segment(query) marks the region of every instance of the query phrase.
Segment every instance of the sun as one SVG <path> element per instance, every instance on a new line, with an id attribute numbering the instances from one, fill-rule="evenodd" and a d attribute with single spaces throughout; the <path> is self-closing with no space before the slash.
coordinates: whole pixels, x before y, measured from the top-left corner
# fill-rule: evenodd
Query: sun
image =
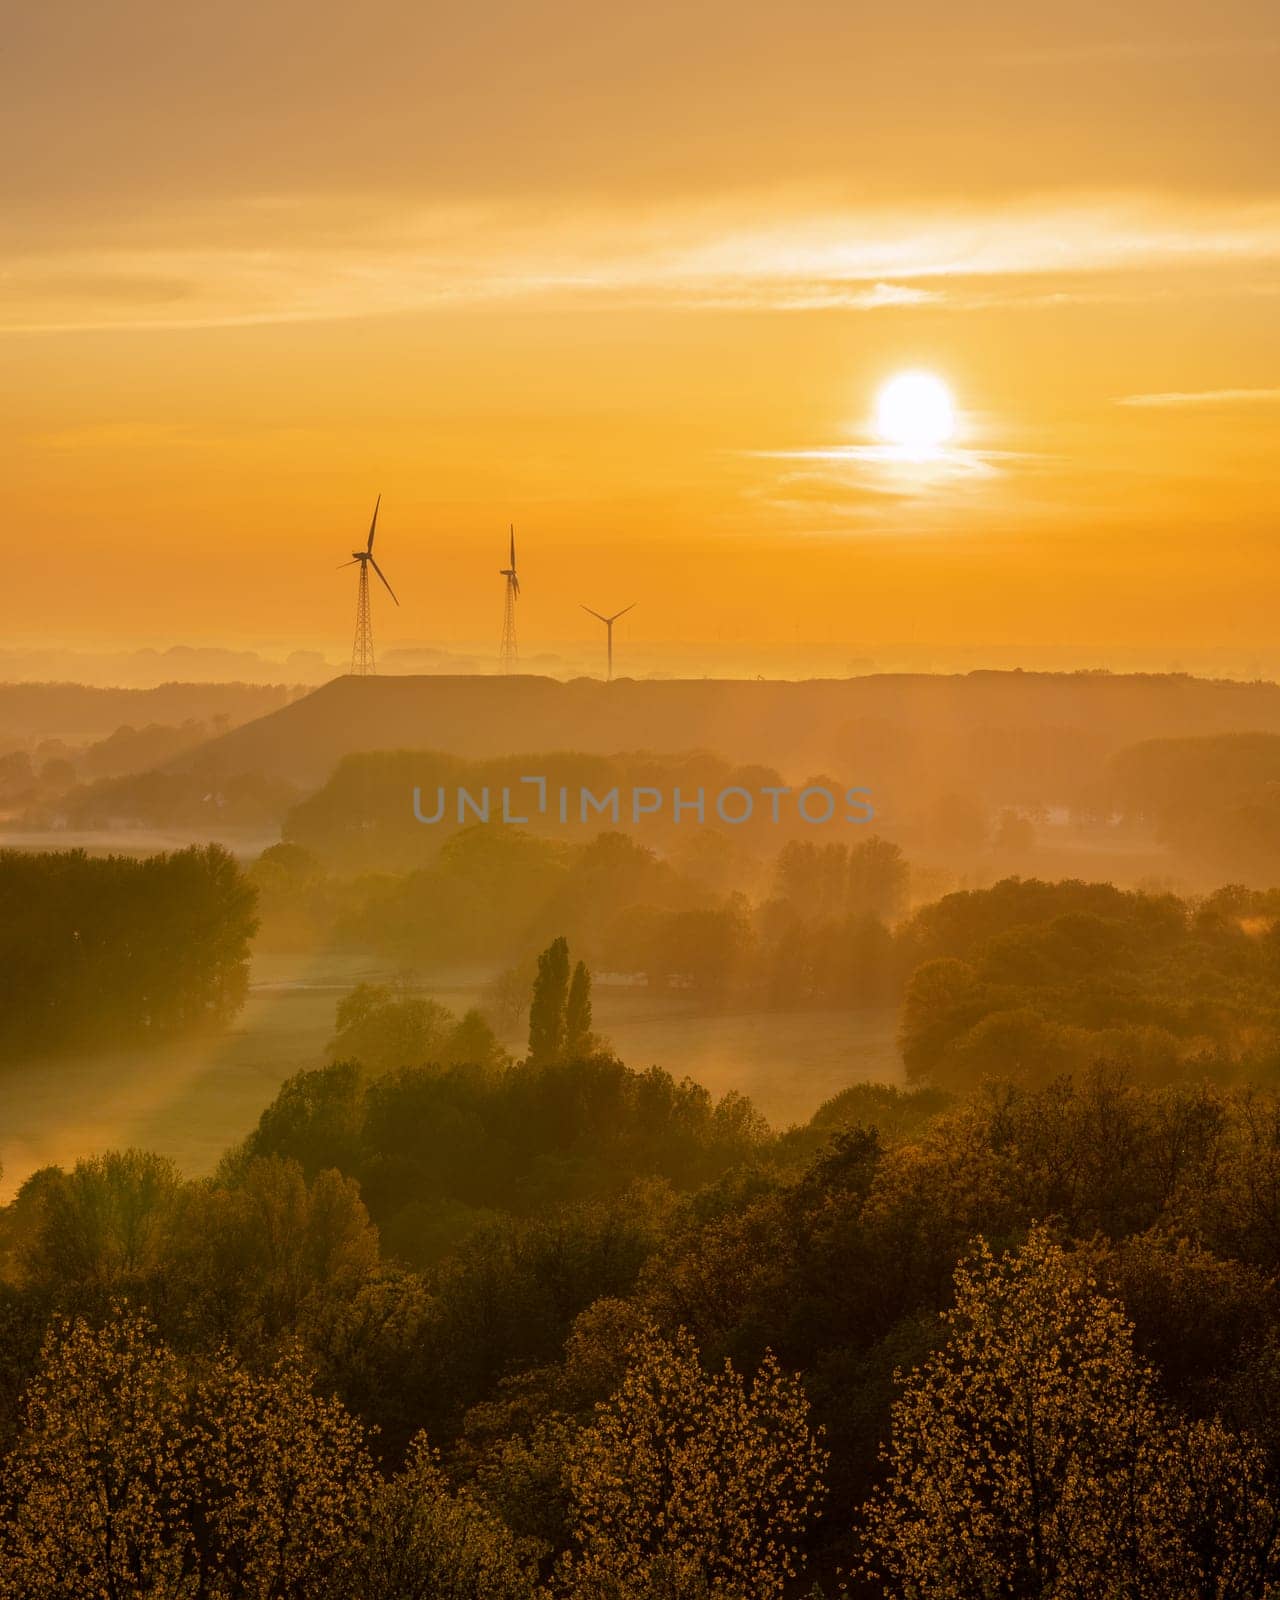
<path id="1" fill-rule="evenodd" d="M 909 371 L 898 374 L 887 382 L 879 392 L 876 405 L 876 430 L 885 442 L 913 453 L 926 453 L 936 450 L 950 440 L 955 430 L 955 413 L 951 394 L 946 384 L 934 374 L 924 371 Z"/>

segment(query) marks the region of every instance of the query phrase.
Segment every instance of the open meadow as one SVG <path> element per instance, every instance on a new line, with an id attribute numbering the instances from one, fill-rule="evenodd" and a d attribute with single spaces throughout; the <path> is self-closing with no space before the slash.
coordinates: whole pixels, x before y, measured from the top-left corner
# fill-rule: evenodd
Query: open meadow
<path id="1" fill-rule="evenodd" d="M 33 1171 L 52 1163 L 71 1165 L 88 1151 L 137 1146 L 170 1157 L 190 1176 L 209 1174 L 227 1149 L 247 1135 L 286 1077 L 325 1062 L 338 1001 L 359 982 L 386 983 L 398 976 L 363 956 L 290 956 L 274 953 L 255 958 L 248 1002 L 233 1026 L 219 1037 L 178 1040 L 150 1051 L 129 1050 L 10 1065 L 3 1070 L 5 1115 L 0 1130 L 0 1181 L 6 1201 Z M 776 1128 L 807 1119 L 822 1102 L 857 1080 L 901 1082 L 895 1012 L 816 1011 L 743 1013 L 706 1010 L 682 996 L 653 996 L 631 988 L 599 984 L 594 995 L 597 1028 L 629 1066 L 638 1069 L 657 1063 L 678 1078 L 688 1075 L 718 1097 L 731 1089 L 747 1095 Z M 459 1014 L 479 1002 L 489 974 L 481 969 L 439 971 L 421 990 Z M 523 1053 L 524 1038 L 515 1033 L 501 1041 L 514 1054 Z"/>

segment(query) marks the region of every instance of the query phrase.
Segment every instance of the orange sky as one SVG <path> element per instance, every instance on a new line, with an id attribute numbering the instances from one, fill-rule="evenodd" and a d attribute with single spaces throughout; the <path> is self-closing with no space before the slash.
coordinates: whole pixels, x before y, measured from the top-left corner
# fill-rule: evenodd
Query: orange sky
<path id="1" fill-rule="evenodd" d="M 1280 24 L 1266 4 L 988 5 L 711 4 L 612 9 L 575 0 L 450 8 L 377 0 L 371 5 L 49 1 L 9 20 L 0 137 L 10 158 L 0 214 L 0 493 L 10 550 L 2 612 L 8 641 L 291 640 L 343 651 L 353 576 L 336 572 L 383 492 L 382 558 L 405 603 L 376 612 L 383 644 L 496 638 L 504 528 L 514 518 L 522 544 L 524 644 L 592 637 L 580 600 L 607 610 L 640 601 L 632 627 L 649 639 L 921 641 L 968 646 L 1030 640 L 1087 646 L 1275 640 L 1280 494 L 1280 190 L 1275 175 Z M 878 385 L 912 366 L 943 375 L 961 412 L 955 445 L 922 467 L 884 460 L 868 424 Z"/>

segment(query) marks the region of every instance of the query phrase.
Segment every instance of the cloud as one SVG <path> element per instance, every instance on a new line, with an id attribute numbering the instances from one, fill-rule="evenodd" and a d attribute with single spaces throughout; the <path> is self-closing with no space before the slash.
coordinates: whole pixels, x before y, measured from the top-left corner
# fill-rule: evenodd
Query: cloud
<path id="1" fill-rule="evenodd" d="M 324 203 L 325 226 L 300 201 L 286 227 L 277 201 L 268 219 L 246 216 L 203 224 L 204 243 L 181 246 L 139 241 L 13 258 L 0 282 L 0 332 L 177 328 L 360 318 L 512 301 L 688 309 L 796 312 L 837 309 L 871 313 L 928 304 L 965 308 L 1059 293 L 1080 296 L 1080 279 L 1150 283 L 1152 273 L 1241 273 L 1280 261 L 1280 203 L 1178 209 L 1132 198 L 971 211 L 901 213 L 798 206 L 794 200 L 756 196 L 665 212 L 642 223 L 614 214 L 555 215 L 511 209 L 404 215 L 390 210 L 380 227 L 370 227 L 367 196 L 355 206 L 359 225 L 343 237 L 341 196 Z"/>
<path id="2" fill-rule="evenodd" d="M 745 280 L 721 291 L 693 288 L 683 294 L 678 289 L 673 292 L 676 303 L 687 307 L 714 310 L 753 310 L 764 309 L 780 311 L 847 310 L 865 311 L 946 303 L 948 297 L 943 290 L 912 285 L 878 282 L 869 287 L 839 282 L 806 282 L 789 291 L 777 282 L 755 283 Z"/>
<path id="3" fill-rule="evenodd" d="M 1014 454 L 951 446 L 920 453 L 885 444 L 851 444 L 808 448 L 742 451 L 742 457 L 777 464 L 777 477 L 751 487 L 746 496 L 765 505 L 773 518 L 787 521 L 791 530 L 820 535 L 848 527 L 867 534 L 925 530 L 938 527 L 941 510 L 945 507 L 943 522 L 988 503 L 999 485 Z"/>
<path id="4" fill-rule="evenodd" d="M 917 452 L 897 445 L 875 444 L 831 446 L 783 450 L 761 450 L 746 452 L 754 458 L 813 464 L 828 471 L 844 469 L 847 474 L 875 484 L 882 494 L 915 494 L 928 485 L 964 479 L 989 479 L 1000 474 L 999 462 L 1008 458 L 1008 454 L 950 446 Z"/>
<path id="5" fill-rule="evenodd" d="M 1167 409 L 1268 404 L 1280 402 L 1280 387 L 1261 387 L 1257 388 L 1229 388 L 1195 391 L 1174 391 L 1134 394 L 1117 398 L 1115 403 L 1125 407 Z"/>

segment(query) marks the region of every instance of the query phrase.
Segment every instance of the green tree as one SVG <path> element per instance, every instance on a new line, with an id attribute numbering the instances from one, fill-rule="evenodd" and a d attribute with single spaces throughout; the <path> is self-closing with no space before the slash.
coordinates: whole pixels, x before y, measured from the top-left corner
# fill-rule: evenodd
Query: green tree
<path id="1" fill-rule="evenodd" d="M 570 1058 L 587 1054 L 593 1046 L 592 1025 L 591 977 L 584 962 L 580 961 L 574 967 L 566 1004 L 565 1052 Z"/>
<path id="2" fill-rule="evenodd" d="M 191 1485 L 189 1518 L 197 1553 L 198 1596 L 214 1600 L 274 1600 L 278 1597 L 318 1598 L 328 1593 L 330 1569 L 364 1533 L 376 1479 L 360 1425 L 336 1399 L 318 1397 L 296 1355 L 288 1354 L 265 1375 L 251 1374 L 225 1354 L 196 1382 L 193 1419 L 176 1445 Z"/>
<path id="3" fill-rule="evenodd" d="M 754 948 L 753 931 L 741 896 L 731 896 L 722 906 L 673 912 L 663 918 L 656 931 L 646 963 L 652 981 L 667 982 L 673 980 L 705 995 L 718 998 L 731 990 L 749 971 Z"/>
<path id="4" fill-rule="evenodd" d="M 273 1155 L 298 1162 L 309 1181 L 328 1166 L 350 1173 L 359 1160 L 367 1075 L 356 1061 L 335 1061 L 324 1067 L 303 1071 L 286 1080 L 269 1106 L 261 1114 L 257 1126 L 240 1150 L 224 1158 L 223 1169 L 233 1172 L 249 1157 Z"/>
<path id="5" fill-rule="evenodd" d="M 818 1511 L 827 1456 L 810 1424 L 808 1403 L 798 1381 L 784 1374 L 770 1354 L 749 1383 L 727 1361 L 720 1373 L 705 1373 L 691 1338 L 682 1331 L 669 1341 L 652 1328 L 633 1343 L 626 1375 L 611 1399 L 597 1406 L 594 1420 L 578 1437 L 567 1469 L 571 1526 L 577 1549 L 564 1566 L 575 1595 L 601 1597 L 653 1591 L 678 1600 L 704 1593 L 744 1600 L 774 1600 L 803 1564 L 800 1540 Z"/>
<path id="6" fill-rule="evenodd" d="M 177 1167 L 166 1158 L 136 1149 L 80 1160 L 69 1174 L 57 1168 L 47 1170 L 32 1188 L 33 1212 L 21 1257 L 27 1281 L 64 1306 L 102 1306 L 114 1294 L 145 1292 L 161 1278 L 170 1256 L 182 1180 Z"/>
<path id="7" fill-rule="evenodd" d="M 1139 1595 L 1145 1600 L 1183 1600 L 1189 1595 L 1269 1596 L 1280 1574 L 1277 1509 L 1268 1498 L 1262 1453 L 1214 1421 L 1186 1423 L 1161 1406 L 1151 1369 L 1135 1354 L 1132 1328 L 1118 1304 L 1098 1293 L 1088 1269 L 1037 1228 L 1022 1251 L 997 1261 L 983 1242 L 955 1274 L 956 1298 L 946 1345 L 910 1377 L 893 1410 L 888 1483 L 869 1500 L 863 1519 L 868 1551 L 864 1575 L 888 1582 L 890 1593 L 917 1600 L 985 1600 L 994 1595 L 1066 1600 Z"/>
<path id="8" fill-rule="evenodd" d="M 909 1081 L 926 1079 L 935 1071 L 951 1041 L 978 1022 L 990 1008 L 989 994 L 970 965 L 951 956 L 923 962 L 916 970 L 908 985 L 902 1007 L 899 1042 Z"/>
<path id="9" fill-rule="evenodd" d="M 369 1220 L 357 1182 L 330 1168 L 320 1172 L 309 1185 L 298 1162 L 273 1156 L 250 1159 L 237 1183 L 194 1186 L 185 1198 L 174 1281 L 182 1286 L 185 1318 L 197 1322 L 205 1339 L 227 1338 L 242 1350 L 272 1349 L 295 1337 L 314 1339 L 377 1273 L 379 1256 L 377 1232 Z"/>
<path id="10" fill-rule="evenodd" d="M 531 1560 L 500 1519 L 469 1493 L 454 1494 L 423 1434 L 412 1442 L 404 1470 L 379 1486 L 372 1497 L 367 1529 L 326 1592 L 328 1600 L 535 1600 L 536 1592 Z"/>
<path id="11" fill-rule="evenodd" d="M 565 1050 L 569 977 L 569 953 L 567 940 L 560 936 L 540 955 L 530 1011 L 529 1038 L 529 1059 L 535 1063 L 553 1062 L 562 1058 Z"/>
<path id="12" fill-rule="evenodd" d="M 446 1052 L 448 1038 L 457 1021 L 448 1008 L 431 999 L 399 993 L 389 986 L 361 983 L 340 1001 L 336 1013 L 335 1033 L 328 1046 L 330 1061 L 357 1061 L 371 1072 L 383 1072 L 401 1067 L 441 1062 Z"/>
<path id="13" fill-rule="evenodd" d="M 471 1008 L 460 1020 L 451 1010 L 432 999 L 405 993 L 386 985 L 359 984 L 337 1005 L 336 1029 L 328 1047 L 332 1063 L 356 1063 L 375 1075 L 411 1066 L 473 1065 L 491 1070 L 507 1061 L 492 1029 L 479 1010 Z"/>
<path id="14" fill-rule="evenodd" d="M 3 1465 L 4 1500 L 9 1511 L 0 1534 L 0 1595 L 6 1600 L 97 1600 L 102 1597 L 181 1594 L 181 1580 L 194 1566 L 194 1546 L 186 1519 L 188 1492 L 185 1469 L 177 1445 L 184 1409 L 182 1373 L 173 1353 L 155 1348 L 144 1323 L 123 1316 L 98 1333 L 84 1323 L 56 1322 L 45 1344 L 40 1369 L 23 1399 L 21 1437 Z"/>
<path id="15" fill-rule="evenodd" d="M 359 1427 L 337 1401 L 316 1398 L 297 1360 L 285 1360 L 266 1376 L 252 1376 L 226 1355 L 201 1375 L 189 1373 L 143 1321 L 121 1309 L 102 1330 L 81 1321 L 55 1323 L 23 1405 L 23 1433 L 4 1466 L 3 1497 L 9 1513 L 0 1532 L 0 1597 L 17 1600 L 323 1600 L 331 1567 L 365 1527 L 374 1474 Z"/>
<path id="16" fill-rule="evenodd" d="M 869 915 L 890 921 L 902 914 L 907 902 L 910 880 L 910 867 L 899 846 L 878 836 L 874 836 L 850 848 L 848 855 L 847 909 L 853 915 Z"/>
<path id="17" fill-rule="evenodd" d="M 480 1010 L 473 1008 L 463 1014 L 450 1031 L 445 1045 L 444 1060 L 446 1064 L 481 1067 L 487 1070 L 503 1067 L 509 1059 L 499 1042 L 492 1027 Z"/>

